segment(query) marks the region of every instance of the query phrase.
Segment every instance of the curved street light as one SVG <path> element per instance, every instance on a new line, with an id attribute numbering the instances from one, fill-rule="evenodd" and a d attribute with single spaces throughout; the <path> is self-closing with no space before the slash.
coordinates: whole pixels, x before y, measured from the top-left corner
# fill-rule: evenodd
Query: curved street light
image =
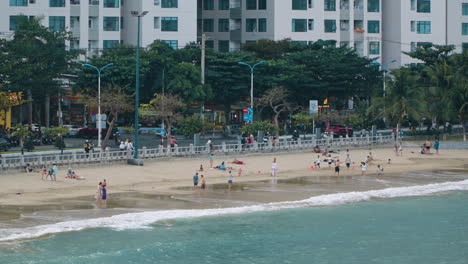
<path id="1" fill-rule="evenodd" d="M 244 65 L 249 67 L 250 68 L 251 76 L 251 89 L 250 93 L 251 101 L 250 106 L 253 111 L 254 104 L 253 101 L 253 96 L 254 82 L 254 71 L 257 66 L 263 64 L 267 62 L 265 61 L 261 61 L 253 65 L 247 64 L 249 63 L 242 62 L 238 62 L 239 65 Z M 253 115 L 252 117 L 252 122 L 253 120 Z"/>

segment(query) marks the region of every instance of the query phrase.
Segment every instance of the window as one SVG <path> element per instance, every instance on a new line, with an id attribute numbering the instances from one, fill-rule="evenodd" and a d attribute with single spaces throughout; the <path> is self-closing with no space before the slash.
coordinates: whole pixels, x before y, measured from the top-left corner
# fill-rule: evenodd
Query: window
<path id="1" fill-rule="evenodd" d="M 462 23 L 462 35 L 468 35 L 468 23 Z"/>
<path id="2" fill-rule="evenodd" d="M 246 9 L 249 10 L 256 10 L 257 8 L 257 0 L 246 0 Z"/>
<path id="3" fill-rule="evenodd" d="M 203 0 L 203 6 L 204 10 L 214 10 L 214 0 Z"/>
<path id="4" fill-rule="evenodd" d="M 219 40 L 218 43 L 218 50 L 221 52 L 229 52 L 230 50 L 229 44 L 229 40 Z"/>
<path id="5" fill-rule="evenodd" d="M 258 0 L 258 9 L 261 10 L 266 10 L 267 8 L 267 1 L 265 0 Z"/>
<path id="6" fill-rule="evenodd" d="M 19 21 L 22 16 L 10 16 L 9 21 L 10 25 L 9 23 L 9 30 L 12 31 L 16 30 L 19 23 Z"/>
<path id="7" fill-rule="evenodd" d="M 466 16 L 467 14 L 468 16 L 468 3 L 462 3 L 462 15 Z"/>
<path id="8" fill-rule="evenodd" d="M 417 0 L 417 12 L 420 13 L 430 13 L 431 11 L 431 0 Z"/>
<path id="9" fill-rule="evenodd" d="M 259 18 L 258 21 L 258 32 L 267 32 L 267 22 L 266 18 Z"/>
<path id="10" fill-rule="evenodd" d="M 310 8 L 314 8 L 314 0 L 308 0 L 308 7 Z"/>
<path id="11" fill-rule="evenodd" d="M 292 19 L 292 32 L 307 32 L 307 19 Z"/>
<path id="12" fill-rule="evenodd" d="M 323 0 L 325 1 L 324 4 L 324 10 L 327 11 L 336 11 L 336 0 Z"/>
<path id="13" fill-rule="evenodd" d="M 468 51 L 468 43 L 464 42 L 466 43 L 462 43 L 462 51 L 463 53 L 467 53 Z"/>
<path id="14" fill-rule="evenodd" d="M 246 32 L 256 32 L 257 30 L 257 19 L 246 19 Z"/>
<path id="15" fill-rule="evenodd" d="M 99 5 L 99 0 L 89 0 L 89 5 Z"/>
<path id="16" fill-rule="evenodd" d="M 349 20 L 340 20 L 340 30 L 343 31 L 348 31 L 350 27 L 350 25 Z"/>
<path id="17" fill-rule="evenodd" d="M 50 16 L 49 19 L 49 27 L 54 31 L 61 31 L 65 30 L 65 16 Z"/>
<path id="18" fill-rule="evenodd" d="M 433 44 L 430 42 L 411 42 L 411 52 L 417 51 L 415 50 L 418 48 L 423 48 L 425 46 L 429 46 Z"/>
<path id="19" fill-rule="evenodd" d="M 119 31 L 119 17 L 104 17 L 103 20 L 103 30 L 106 31 Z"/>
<path id="20" fill-rule="evenodd" d="M 114 48 L 118 46 L 119 44 L 119 40 L 103 40 L 103 48 L 106 49 Z"/>
<path id="21" fill-rule="evenodd" d="M 178 18 L 176 17 L 162 17 L 161 20 L 161 31 L 178 31 Z"/>
<path id="22" fill-rule="evenodd" d="M 420 34 L 430 34 L 431 32 L 431 22 L 429 21 L 417 21 L 417 33 Z"/>
<path id="23" fill-rule="evenodd" d="M 314 29 L 314 19 L 308 19 L 308 29 L 309 31 L 313 31 Z"/>
<path id="24" fill-rule="evenodd" d="M 411 11 L 415 11 L 416 9 L 416 1 L 418 0 L 411 0 Z"/>
<path id="25" fill-rule="evenodd" d="M 380 33 L 380 21 L 376 20 L 369 20 L 368 23 L 368 33 Z"/>
<path id="26" fill-rule="evenodd" d="M 155 6 L 160 5 L 160 0 L 154 0 L 154 4 Z"/>
<path id="27" fill-rule="evenodd" d="M 10 0 L 10 4 L 8 5 L 13 6 L 28 6 L 28 0 Z"/>
<path id="28" fill-rule="evenodd" d="M 307 10 L 307 0 L 292 0 L 292 9 L 295 10 Z"/>
<path id="29" fill-rule="evenodd" d="M 325 26 L 324 31 L 327 33 L 335 33 L 336 31 L 336 20 L 325 20 L 324 22 Z"/>
<path id="30" fill-rule="evenodd" d="M 65 0 L 50 0 L 49 2 L 49 6 L 52 7 L 65 7 Z"/>
<path id="31" fill-rule="evenodd" d="M 380 54 L 380 42 L 376 41 L 370 41 L 369 44 L 369 54 L 372 55 L 376 55 Z"/>
<path id="32" fill-rule="evenodd" d="M 229 4 L 229 0 L 219 0 L 218 5 L 218 9 L 221 10 L 229 10 L 230 6 Z"/>
<path id="33" fill-rule="evenodd" d="M 163 40 L 161 41 L 167 44 L 173 49 L 177 49 L 178 47 L 178 40 Z"/>
<path id="34" fill-rule="evenodd" d="M 124 17 L 120 17 L 120 29 L 123 29 L 124 27 Z"/>
<path id="35" fill-rule="evenodd" d="M 410 45 L 410 52 L 412 52 L 416 51 L 416 42 L 411 42 Z"/>
<path id="36" fill-rule="evenodd" d="M 412 32 L 416 32 L 416 21 L 411 21 L 410 24 L 410 31 Z"/>
<path id="37" fill-rule="evenodd" d="M 160 29 L 160 17 L 154 17 L 154 29 Z"/>
<path id="38" fill-rule="evenodd" d="M 203 32 L 213 32 L 214 30 L 214 19 L 203 19 Z"/>
<path id="39" fill-rule="evenodd" d="M 205 46 L 206 48 L 210 48 L 213 49 L 214 47 L 214 41 L 212 40 L 206 40 L 205 42 Z"/>
<path id="40" fill-rule="evenodd" d="M 119 8 L 119 0 L 104 0 L 103 4 L 105 8 Z"/>
<path id="41" fill-rule="evenodd" d="M 162 0 L 161 7 L 164 8 L 178 8 L 178 0 Z"/>
<path id="42" fill-rule="evenodd" d="M 368 12 L 380 12 L 380 0 L 368 0 L 368 8 L 367 6 Z"/>
<path id="43" fill-rule="evenodd" d="M 219 19 L 218 22 L 218 32 L 229 32 L 229 19 Z"/>

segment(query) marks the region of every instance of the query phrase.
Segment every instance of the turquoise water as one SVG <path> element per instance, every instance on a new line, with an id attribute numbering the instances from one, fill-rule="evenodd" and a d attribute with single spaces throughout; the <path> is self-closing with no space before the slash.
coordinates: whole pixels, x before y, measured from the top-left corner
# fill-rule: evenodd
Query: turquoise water
<path id="1" fill-rule="evenodd" d="M 98 263 L 238 263 L 400 263 L 423 264 L 440 263 L 468 263 L 468 191 L 420 197 L 378 200 L 334 206 L 300 208 L 263 212 L 160 221 L 144 229 L 129 229 L 120 231 L 104 228 L 58 234 L 48 238 L 24 243 L 14 246 L 0 247 L 0 263 L 62 264 L 73 263 L 93 264 Z"/>

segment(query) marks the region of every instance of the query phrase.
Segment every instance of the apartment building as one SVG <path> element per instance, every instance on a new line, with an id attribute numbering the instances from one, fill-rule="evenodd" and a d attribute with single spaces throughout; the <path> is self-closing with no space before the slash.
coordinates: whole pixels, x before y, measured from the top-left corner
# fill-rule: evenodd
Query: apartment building
<path id="1" fill-rule="evenodd" d="M 383 0 L 383 60 L 390 68 L 394 68 L 409 64 L 421 62 L 401 53 L 404 52 L 414 51 L 417 47 L 426 43 L 430 43 L 442 45 L 452 45 L 456 46 L 456 52 L 468 51 L 468 0 Z"/>
<path id="2" fill-rule="evenodd" d="M 202 17 L 199 21 L 199 31 L 207 35 L 207 45 L 221 51 L 238 50 L 243 43 L 264 39 L 280 40 L 288 38 L 295 42 L 304 44 L 321 39 L 326 40 L 336 40 L 338 45 L 345 45 L 356 48 L 362 56 L 381 57 L 382 19 L 381 0 L 201 0 L 201 11 Z"/>
<path id="3" fill-rule="evenodd" d="M 137 19 L 131 15 L 131 11 L 148 11 L 147 15 L 142 18 L 141 25 L 141 45 L 146 46 L 157 40 L 165 41 L 175 48 L 184 46 L 189 43 L 197 40 L 196 22 L 197 18 L 197 6 L 196 0 L 70 0 L 1 0 L 0 5 L 0 35 L 8 35 L 15 30 L 19 16 L 28 16 L 41 17 L 43 25 L 55 30 L 61 30 L 66 29 L 71 31 L 75 39 L 69 43 L 70 48 L 88 49 L 91 53 L 102 49 L 111 48 L 121 43 L 131 44 L 135 45 L 137 37 Z"/>

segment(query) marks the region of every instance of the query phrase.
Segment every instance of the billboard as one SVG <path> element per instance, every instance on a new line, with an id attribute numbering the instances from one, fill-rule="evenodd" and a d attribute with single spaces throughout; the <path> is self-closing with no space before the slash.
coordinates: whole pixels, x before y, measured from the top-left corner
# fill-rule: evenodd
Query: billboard
<path id="1" fill-rule="evenodd" d="M 318 114 L 318 100 L 309 100 L 309 113 L 310 115 L 314 114 Z"/>

